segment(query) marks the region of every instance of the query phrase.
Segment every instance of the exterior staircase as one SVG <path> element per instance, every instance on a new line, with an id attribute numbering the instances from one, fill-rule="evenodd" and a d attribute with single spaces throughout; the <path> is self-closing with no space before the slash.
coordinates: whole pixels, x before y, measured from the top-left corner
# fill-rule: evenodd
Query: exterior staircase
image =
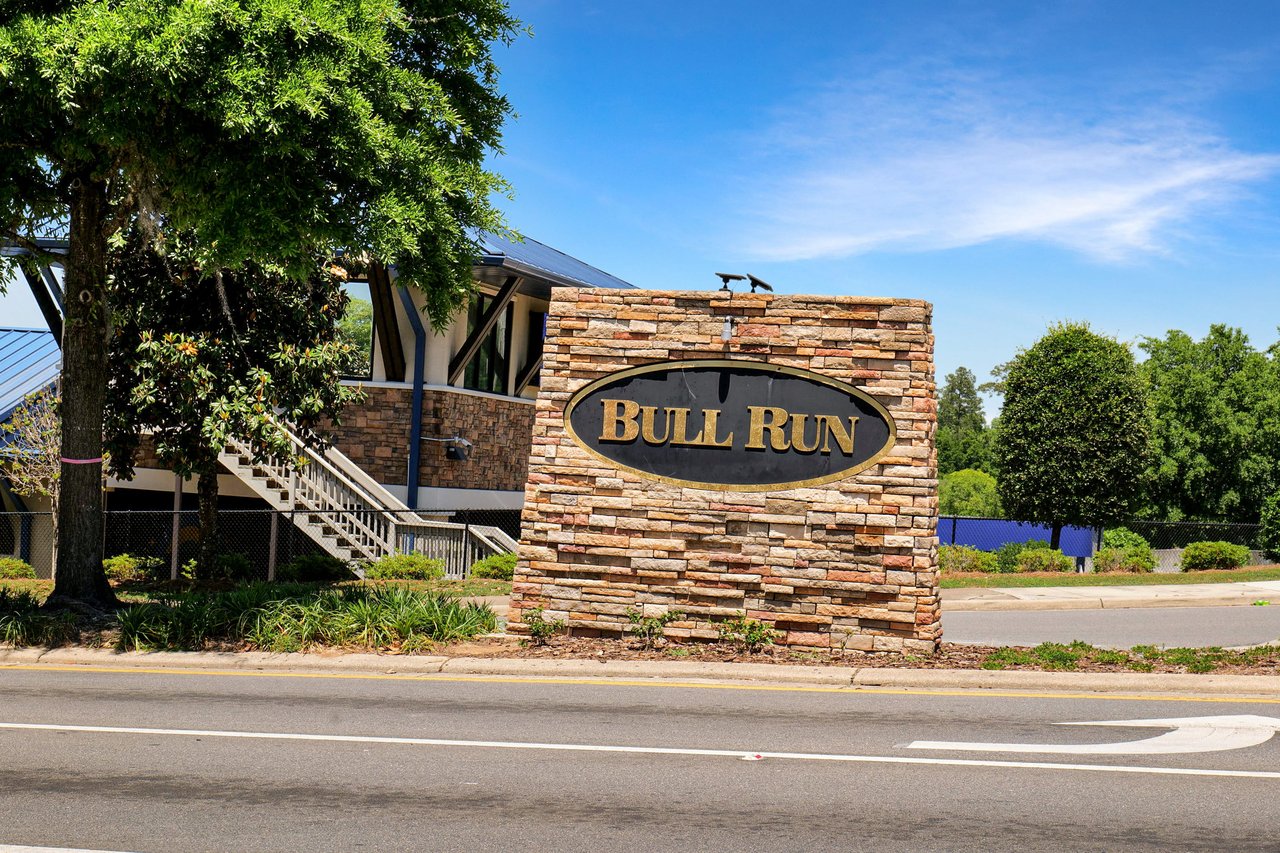
<path id="1" fill-rule="evenodd" d="M 234 439 L 219 457 L 223 466 L 278 512 L 288 513 L 295 526 L 331 555 L 345 561 L 358 563 L 397 553 L 419 553 L 443 561 L 449 577 L 465 577 L 469 566 L 478 558 L 515 551 L 518 543 L 501 529 L 489 526 L 455 523 L 426 517 L 410 509 L 335 447 L 320 451 L 306 444 L 289 429 L 282 427 L 292 443 L 290 458 L 275 458 L 255 462 L 249 445 Z"/>

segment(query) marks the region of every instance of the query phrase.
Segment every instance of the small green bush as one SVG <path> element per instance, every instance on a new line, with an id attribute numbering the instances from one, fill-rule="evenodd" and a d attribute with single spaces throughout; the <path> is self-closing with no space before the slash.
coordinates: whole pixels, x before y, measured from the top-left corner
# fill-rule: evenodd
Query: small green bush
<path id="1" fill-rule="evenodd" d="M 1155 558 L 1149 547 L 1145 552 L 1140 549 L 1109 548 L 1105 547 L 1095 553 L 1093 560 L 1094 571 L 1102 573 L 1111 572 L 1144 573 L 1152 572 L 1155 567 Z"/>
<path id="2" fill-rule="evenodd" d="M 678 610 L 670 610 L 659 615 L 651 616 L 645 616 L 643 608 L 632 608 L 627 610 L 627 615 L 631 626 L 630 631 L 640 639 L 643 648 L 652 648 L 664 636 L 666 624 L 684 619 L 685 614 Z"/>
<path id="3" fill-rule="evenodd" d="M 1013 573 L 1019 571 L 1018 564 L 1019 556 L 1026 550 L 1049 549 L 1049 543 L 1043 540 L 1031 540 L 1024 543 L 1014 542 L 1006 543 L 994 552 L 997 563 L 996 571 L 1000 573 Z"/>
<path id="4" fill-rule="evenodd" d="M 1181 559 L 1181 571 L 1217 569 L 1231 569 L 1241 567 L 1249 561 L 1249 548 L 1243 546 L 1221 541 L 1190 542 L 1183 551 Z"/>
<path id="5" fill-rule="evenodd" d="M 1273 560 L 1280 560 L 1280 491 L 1264 500 L 1260 518 L 1260 527 L 1258 537 L 1258 545 L 1267 557 Z"/>
<path id="6" fill-rule="evenodd" d="M 15 557 L 4 556 L 0 558 L 0 579 L 36 579 L 36 574 L 34 568 L 23 560 Z"/>
<path id="7" fill-rule="evenodd" d="M 1148 541 L 1140 535 L 1124 527 L 1107 529 L 1103 532 L 1101 544 L 1102 548 L 1126 549 L 1135 548 L 1150 548 Z"/>
<path id="8" fill-rule="evenodd" d="M 517 558 L 515 552 L 490 556 L 477 561 L 470 567 L 469 573 L 470 577 L 474 578 L 504 580 L 509 581 L 513 579 Z"/>
<path id="9" fill-rule="evenodd" d="M 1070 572 L 1075 570 L 1075 560 L 1059 550 L 1039 546 L 1031 548 L 1026 548 L 1019 554 L 1016 563 L 1018 572 Z"/>
<path id="10" fill-rule="evenodd" d="M 139 582 L 160 580 L 164 577 L 165 561 L 160 557 L 137 556 L 126 553 L 103 559 L 103 568 L 108 580 L 116 582 Z"/>
<path id="11" fill-rule="evenodd" d="M 394 554 L 366 564 L 364 578 L 371 580 L 435 580 L 443 578 L 445 574 L 445 566 L 442 560 L 430 558 L 420 554 Z"/>
<path id="12" fill-rule="evenodd" d="M 938 552 L 939 570 L 945 574 L 950 574 L 966 572 L 976 572 L 993 573 L 998 571 L 997 556 L 992 553 L 961 545 L 941 545 Z"/>
<path id="13" fill-rule="evenodd" d="M 275 577 L 278 582 L 328 582 L 353 579 L 355 575 L 347 562 L 327 554 L 319 553 L 301 555 L 288 562 L 278 566 Z"/>
<path id="14" fill-rule="evenodd" d="M 755 652 L 767 645 L 773 645 L 782 634 L 765 622 L 747 617 L 744 613 L 721 622 L 718 629 L 721 640 L 736 643 L 750 652 Z"/>
<path id="15" fill-rule="evenodd" d="M 564 620 L 545 618 L 543 607 L 535 607 L 528 610 L 523 617 L 530 636 L 530 644 L 535 645 L 545 645 L 550 638 L 560 633 L 565 627 Z"/>
<path id="16" fill-rule="evenodd" d="M 1156 563 L 1155 555 L 1148 541 L 1140 535 L 1124 527 L 1105 530 L 1102 537 L 1102 547 L 1094 557 L 1094 572 L 1119 572 L 1142 573 L 1154 571 Z"/>

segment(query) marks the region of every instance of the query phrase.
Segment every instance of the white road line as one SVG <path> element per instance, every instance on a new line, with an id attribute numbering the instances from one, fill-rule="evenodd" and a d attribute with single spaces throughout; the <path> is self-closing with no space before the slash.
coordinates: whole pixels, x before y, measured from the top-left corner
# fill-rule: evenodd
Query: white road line
<path id="1" fill-rule="evenodd" d="M 0 722 L 0 729 L 148 735 L 242 739 L 282 740 L 528 750 L 742 758 L 748 756 L 770 759 L 889 764 L 1036 769 L 1139 774 L 1273 779 L 1280 780 L 1280 771 L 1229 770 L 1007 761 L 864 755 L 806 753 L 664 747 L 438 739 L 424 738 L 269 732 L 169 729 Z"/>

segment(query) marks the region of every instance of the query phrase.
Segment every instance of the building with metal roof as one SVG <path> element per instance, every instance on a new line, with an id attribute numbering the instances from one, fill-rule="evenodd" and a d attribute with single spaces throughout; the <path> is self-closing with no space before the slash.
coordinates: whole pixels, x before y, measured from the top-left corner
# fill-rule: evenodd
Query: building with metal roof
<path id="1" fill-rule="evenodd" d="M 14 411 L 28 395 L 48 387 L 58 378 L 61 362 L 59 345 L 53 334 L 47 330 L 0 328 L 0 423 L 7 422 Z"/>

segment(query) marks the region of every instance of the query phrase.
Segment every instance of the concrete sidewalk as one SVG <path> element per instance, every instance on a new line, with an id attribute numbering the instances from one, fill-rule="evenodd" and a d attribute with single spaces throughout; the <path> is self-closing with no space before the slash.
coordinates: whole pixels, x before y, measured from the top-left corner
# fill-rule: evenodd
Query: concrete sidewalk
<path id="1" fill-rule="evenodd" d="M 1236 605 L 1250 605 L 1261 600 L 1280 607 L 1280 581 L 1262 581 L 1246 583 L 1047 587 L 1027 588 L 970 588 L 941 590 L 943 612 L 972 611 L 1007 611 L 1190 607 Z"/>

